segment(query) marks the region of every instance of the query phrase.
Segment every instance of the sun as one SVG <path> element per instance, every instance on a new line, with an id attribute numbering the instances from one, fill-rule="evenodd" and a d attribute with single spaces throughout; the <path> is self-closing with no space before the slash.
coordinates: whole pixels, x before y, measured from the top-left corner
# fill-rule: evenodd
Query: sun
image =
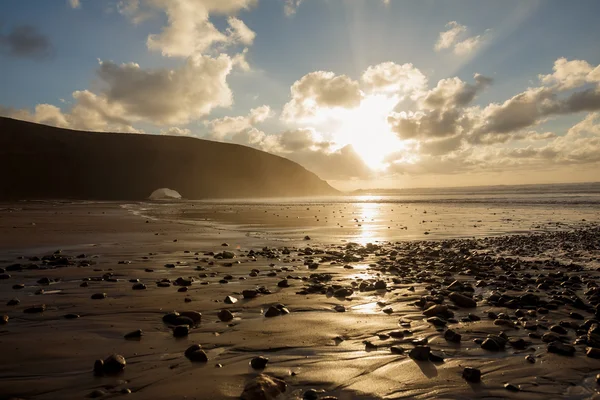
<path id="1" fill-rule="evenodd" d="M 393 132 L 387 121 L 387 117 L 397 104 L 399 99 L 395 96 L 382 95 L 369 95 L 363 98 L 359 107 L 352 110 L 346 110 L 340 117 L 339 128 L 334 131 L 333 138 L 341 147 L 351 145 L 368 167 L 374 170 L 385 170 L 387 166 L 386 156 L 406 149 L 405 143 Z"/>

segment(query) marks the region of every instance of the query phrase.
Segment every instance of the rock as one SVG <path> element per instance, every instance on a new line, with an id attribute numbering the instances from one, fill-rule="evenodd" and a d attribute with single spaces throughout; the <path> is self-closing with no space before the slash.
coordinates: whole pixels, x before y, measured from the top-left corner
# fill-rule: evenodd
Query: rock
<path id="1" fill-rule="evenodd" d="M 258 291 L 253 289 L 246 289 L 248 290 L 243 290 L 243 292 L 242 293 L 244 298 L 248 299 L 257 297 L 258 293 Z"/>
<path id="2" fill-rule="evenodd" d="M 66 319 L 76 319 L 80 318 L 80 315 L 78 314 L 72 313 L 68 313 L 70 314 L 65 314 L 64 317 Z"/>
<path id="3" fill-rule="evenodd" d="M 390 349 L 391 353 L 399 355 L 403 355 L 405 352 L 404 348 L 397 346 L 391 346 Z"/>
<path id="4" fill-rule="evenodd" d="M 238 302 L 238 299 L 234 297 L 230 296 L 227 296 L 224 301 L 225 304 L 234 304 Z"/>
<path id="5" fill-rule="evenodd" d="M 554 341 L 554 342 L 549 343 L 547 348 L 548 352 L 557 354 L 565 356 L 573 356 L 575 352 L 575 348 L 574 347 L 570 345 L 564 344 L 558 341 Z"/>
<path id="6" fill-rule="evenodd" d="M 200 345 L 196 344 L 195 344 L 191 346 L 184 352 L 186 358 L 193 362 L 206 362 L 209 360 L 207 355 L 202 349 Z"/>
<path id="7" fill-rule="evenodd" d="M 491 338 L 486 338 L 481 345 L 481 349 L 482 348 L 489 351 L 498 351 L 502 350 L 502 346 L 495 340 Z"/>
<path id="8" fill-rule="evenodd" d="M 473 308 L 477 306 L 477 304 L 475 300 L 469 297 L 462 294 L 455 292 L 451 292 L 448 297 L 451 301 L 458 306 L 464 308 Z"/>
<path id="9" fill-rule="evenodd" d="M 505 389 L 512 392 L 519 392 L 520 390 L 520 388 L 519 387 L 509 383 L 506 383 L 504 386 Z"/>
<path id="10" fill-rule="evenodd" d="M 40 304 L 42 305 L 38 305 L 27 308 L 24 311 L 24 313 L 29 313 L 27 314 L 36 313 L 43 313 L 46 309 L 46 305 L 44 304 Z"/>
<path id="11" fill-rule="evenodd" d="M 94 390 L 87 395 L 88 398 L 98 398 L 103 397 L 108 395 L 108 393 L 102 390 L 98 389 Z"/>
<path id="12" fill-rule="evenodd" d="M 11 275 L 9 274 L 2 273 L 4 274 L 0 274 L 0 280 L 4 280 L 12 278 L 11 277 Z"/>
<path id="13" fill-rule="evenodd" d="M 241 400 L 274 400 L 281 394 L 286 392 L 287 386 L 284 381 L 264 374 L 260 374 L 249 382 L 246 385 L 240 397 Z"/>
<path id="14" fill-rule="evenodd" d="M 343 298 L 349 297 L 353 295 L 354 291 L 352 289 L 348 288 L 342 288 L 335 290 L 333 294 L 334 297 Z"/>
<path id="15" fill-rule="evenodd" d="M 526 361 L 527 361 L 533 364 L 534 362 L 535 364 L 535 358 L 534 356 L 530 354 L 525 357 Z"/>
<path id="16" fill-rule="evenodd" d="M 267 366 L 268 360 L 269 362 L 268 358 L 261 356 L 257 356 L 259 357 L 254 357 L 250 362 L 251 367 L 254 369 L 263 369 Z"/>
<path id="17" fill-rule="evenodd" d="M 174 311 L 174 312 L 166 314 L 163 316 L 162 320 L 164 323 L 173 325 L 176 320 L 180 317 L 180 314 L 178 312 Z"/>
<path id="18" fill-rule="evenodd" d="M 223 309 L 218 314 L 218 318 L 223 322 L 228 322 L 232 320 L 233 320 L 234 316 L 229 310 Z"/>
<path id="19" fill-rule="evenodd" d="M 132 286 L 133 291 L 134 290 L 143 290 L 147 289 L 146 285 L 142 283 L 137 283 Z"/>
<path id="20" fill-rule="evenodd" d="M 590 326 L 590 327 L 587 333 L 587 342 L 589 346 L 596 347 L 600 348 L 600 325 L 596 323 L 595 323 Z"/>
<path id="21" fill-rule="evenodd" d="M 306 235 L 304 238 L 305 241 L 307 241 L 311 240 L 310 236 Z"/>
<path id="22" fill-rule="evenodd" d="M 278 287 L 285 288 L 290 287 L 290 285 L 287 279 L 286 279 L 279 281 L 277 285 Z"/>
<path id="23" fill-rule="evenodd" d="M 428 318 L 426 321 L 431 324 L 438 327 L 445 327 L 447 324 L 448 323 L 444 320 L 438 317 L 430 317 L 432 318 Z"/>
<path id="24" fill-rule="evenodd" d="M 448 308 L 448 306 L 439 304 L 435 304 L 423 311 L 423 314 L 428 317 L 436 317 L 434 316 L 441 317 L 450 318 L 454 316 L 454 315 Z"/>
<path id="25" fill-rule="evenodd" d="M 275 317 L 281 315 L 281 312 L 277 307 L 271 306 L 264 314 L 265 317 Z"/>
<path id="26" fill-rule="evenodd" d="M 106 374 L 112 375 L 113 374 L 117 374 L 123 371 L 126 365 L 126 360 L 122 355 L 116 354 L 111 355 L 103 361 L 102 371 Z M 96 370 L 96 363 L 93 369 Z"/>
<path id="27" fill-rule="evenodd" d="M 403 331 L 396 330 L 398 331 L 392 331 L 388 333 L 389 336 L 396 339 L 403 339 L 405 335 Z"/>
<path id="28" fill-rule="evenodd" d="M 15 306 L 20 304 L 20 300 L 17 298 L 13 298 L 7 302 L 7 306 Z"/>
<path id="29" fill-rule="evenodd" d="M 124 338 L 127 339 L 138 339 L 142 337 L 143 335 L 143 334 L 142 330 L 138 329 L 138 330 L 130 332 L 124 335 Z"/>
<path id="30" fill-rule="evenodd" d="M 343 305 L 336 305 L 334 308 L 335 311 L 340 312 L 345 312 L 346 310 L 345 306 Z"/>
<path id="31" fill-rule="evenodd" d="M 16 284 L 11 287 L 15 290 L 18 290 L 26 288 L 24 284 Z"/>
<path id="32" fill-rule="evenodd" d="M 429 355 L 429 361 L 434 362 L 443 362 L 444 360 L 443 354 L 439 352 L 435 352 L 431 351 Z"/>
<path id="33" fill-rule="evenodd" d="M 479 383 L 481 380 L 481 372 L 479 369 L 471 367 L 465 367 L 463 370 L 462 377 L 469 382 L 475 383 Z"/>
<path id="34" fill-rule="evenodd" d="M 189 326 L 187 325 L 177 325 L 173 330 L 173 336 L 176 337 L 183 337 L 188 336 L 189 332 Z"/>
<path id="35" fill-rule="evenodd" d="M 192 325 L 195 325 L 200 324 L 202 318 L 202 314 L 200 312 L 194 311 L 183 311 L 179 314 L 183 317 L 190 319 L 193 323 Z"/>
<path id="36" fill-rule="evenodd" d="M 235 254 L 232 252 L 228 251 L 224 251 L 221 253 L 221 257 L 224 259 L 231 259 L 235 258 Z"/>
<path id="37" fill-rule="evenodd" d="M 374 286 L 376 290 L 385 290 L 387 287 L 387 285 L 385 281 L 380 280 L 376 282 Z"/>
<path id="38" fill-rule="evenodd" d="M 179 316 L 173 319 L 170 323 L 170 325 L 178 326 L 182 325 L 193 326 L 195 325 L 194 321 L 190 318 L 186 317 L 182 315 L 179 315 Z"/>
<path id="39" fill-rule="evenodd" d="M 594 358 L 596 359 L 600 358 L 600 348 L 592 347 L 588 347 L 586 351 L 586 356 L 590 358 Z"/>
<path id="40" fill-rule="evenodd" d="M 550 332 L 554 332 L 560 335 L 565 335 L 568 333 L 566 329 L 563 327 L 559 325 L 554 325 L 549 328 Z"/>
<path id="41" fill-rule="evenodd" d="M 91 296 L 91 299 L 103 299 L 107 298 L 107 294 L 105 293 L 96 293 Z"/>
<path id="42" fill-rule="evenodd" d="M 449 342 L 458 343 L 460 343 L 462 338 L 462 336 L 451 329 L 449 329 L 445 331 L 444 336 L 445 340 Z"/>
<path id="43" fill-rule="evenodd" d="M 428 346 L 420 345 L 412 349 L 409 353 L 410 358 L 411 358 L 418 361 L 425 361 L 429 360 L 429 355 L 431 351 L 430 347 Z"/>
<path id="44" fill-rule="evenodd" d="M 0 318 L 0 325 L 4 325 L 8 323 L 9 319 L 9 316 L 7 315 L 2 315 Z"/>

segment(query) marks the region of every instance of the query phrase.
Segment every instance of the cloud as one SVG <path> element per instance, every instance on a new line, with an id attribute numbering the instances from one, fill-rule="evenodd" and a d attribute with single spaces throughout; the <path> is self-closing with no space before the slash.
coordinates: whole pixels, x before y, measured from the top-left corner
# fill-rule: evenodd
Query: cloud
<path id="1" fill-rule="evenodd" d="M 4 34 L 0 32 L 0 53 L 4 53 L 16 57 L 38 59 L 44 59 L 53 56 L 54 49 L 48 37 L 39 32 L 35 27 L 27 25 L 14 26 L 16 27 Z"/>
<path id="2" fill-rule="evenodd" d="M 392 62 L 387 62 L 372 66 L 369 66 L 362 76 L 361 80 L 366 88 L 368 90 L 376 92 L 400 92 L 409 95 L 424 90 L 427 85 L 427 79 L 421 71 L 410 63 L 400 65 Z"/>
<path id="3" fill-rule="evenodd" d="M 358 82 L 351 79 L 345 75 L 337 75 L 332 72 L 316 71 L 306 75 L 292 85 L 291 90 L 291 101 L 284 105 L 282 116 L 283 120 L 299 120 L 314 117 L 320 109 L 345 108 L 354 108 L 361 104 L 362 95 Z"/>
<path id="4" fill-rule="evenodd" d="M 80 0 L 68 0 L 68 4 L 69 4 L 71 8 L 76 9 L 81 7 Z"/>
<path id="5" fill-rule="evenodd" d="M 192 55 L 204 54 L 216 50 L 221 50 L 225 47 L 239 44 L 248 45 L 253 42 L 255 34 L 245 23 L 232 15 L 244 10 L 248 9 L 257 4 L 257 0 L 122 0 L 118 8 L 121 13 L 127 16 L 135 23 L 151 17 L 156 13 L 164 13 L 167 17 L 167 24 L 160 33 L 150 34 L 147 39 L 147 46 L 150 50 L 159 51 L 165 56 L 172 57 L 188 57 Z M 212 14 L 229 16 L 227 21 L 229 26 L 224 32 L 220 30 L 209 20 Z"/>
<path id="6" fill-rule="evenodd" d="M 210 138 L 221 140 L 225 139 L 227 135 L 241 133 L 251 129 L 256 124 L 261 123 L 272 116 L 272 112 L 269 106 L 265 105 L 250 110 L 249 114 L 246 116 L 240 116 L 232 117 L 228 116 L 221 118 L 211 120 L 204 123 L 210 130 Z"/>
<path id="7" fill-rule="evenodd" d="M 446 25 L 447 31 L 440 32 L 438 40 L 434 47 L 435 51 L 440 51 L 446 49 L 453 49 L 454 54 L 463 56 L 471 53 L 479 47 L 485 41 L 485 34 L 466 37 L 468 29 L 465 25 L 462 25 L 455 21 L 451 21 Z"/>
<path id="8" fill-rule="evenodd" d="M 301 4 L 303 0 L 285 0 L 284 7 L 284 14 L 288 17 L 294 16 L 297 10 L 297 9 Z"/>
<path id="9" fill-rule="evenodd" d="M 133 120 L 144 120 L 159 125 L 185 124 L 209 114 L 215 107 L 229 107 L 233 103 L 232 93 L 226 81 L 227 77 L 232 69 L 232 59 L 224 53 L 215 58 L 204 56 L 189 57 L 181 67 L 173 69 L 143 69 L 136 63 L 118 64 L 107 61 L 101 62 L 97 74 L 103 87 L 101 94 L 109 103 L 123 107 L 123 116 Z"/>
<path id="10" fill-rule="evenodd" d="M 172 127 L 170 128 L 161 130 L 160 134 L 162 135 L 175 136 L 190 136 L 191 134 L 191 130 L 189 129 L 176 127 Z"/>
<path id="11" fill-rule="evenodd" d="M 560 58 L 555 61 L 552 74 L 545 75 L 541 74 L 539 76 L 540 81 L 544 84 L 551 85 L 560 90 L 569 90 L 583 85 L 587 83 L 600 83 L 600 66 L 592 67 L 587 61 L 581 60 L 575 60 L 569 61 L 565 58 Z"/>
<path id="12" fill-rule="evenodd" d="M 76 129 L 101 131 L 138 132 L 132 125 L 137 122 L 151 123 L 160 126 L 186 124 L 207 115 L 214 109 L 220 107 L 228 107 L 233 103 L 232 94 L 226 79 L 232 68 L 233 60 L 228 56 L 222 53 L 219 57 L 199 56 L 187 58 L 184 64 L 174 69 L 143 69 L 136 63 L 118 64 L 108 61 L 101 61 L 97 73 L 97 91 L 82 90 L 73 92 L 73 106 L 65 114 L 56 107 L 48 105 L 38 105 L 33 114 L 23 110 L 13 110 L 12 114 L 21 119 Z"/>

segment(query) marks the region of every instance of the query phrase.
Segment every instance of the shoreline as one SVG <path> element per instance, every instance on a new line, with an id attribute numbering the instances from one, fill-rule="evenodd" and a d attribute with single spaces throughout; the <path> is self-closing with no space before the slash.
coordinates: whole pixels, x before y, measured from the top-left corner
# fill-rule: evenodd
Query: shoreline
<path id="1" fill-rule="evenodd" d="M 380 243 L 368 245 L 299 240 L 283 245 L 238 234 L 229 236 L 164 221 L 148 222 L 109 207 L 87 210 L 74 207 L 52 211 L 34 208 L 18 215 L 2 214 L 0 221 L 21 222 L 21 228 L 0 227 L 0 266 L 10 278 L 0 280 L 0 314 L 9 316 L 8 323 L 0 326 L 0 345 L 6 355 L 0 363 L 0 392 L 9 396 L 41 399 L 86 397 L 95 392 L 102 397 L 119 397 L 125 388 L 132 391 L 128 398 L 239 398 L 246 384 L 261 372 L 287 382 L 286 398 L 301 398 L 308 389 L 318 390 L 317 397 L 374 398 L 590 398 L 599 393 L 595 378 L 600 368 L 600 361 L 586 356 L 588 332 L 597 314 L 595 307 L 600 298 L 595 289 L 600 281 L 600 226 L 538 234 L 465 239 Z M 173 338 L 173 326 L 162 321 L 164 315 L 174 310 L 199 312 L 203 315 L 184 338 Z M 127 368 L 117 376 L 94 377 L 93 362 L 114 353 L 125 356 Z M 93 246 L 65 246 L 59 254 L 26 250 L 33 242 L 50 248 L 60 239 L 65 243 L 74 238 Z M 207 363 L 190 362 L 183 353 L 192 344 L 200 344 L 208 357 Z M 424 345 L 444 361 L 414 360 L 410 355 L 417 345 Z M 482 371 L 481 383 L 469 383 L 460 376 L 467 365 Z M 464 307 L 449 298 L 454 291 L 476 302 L 476 307 Z M 575 349 L 572 357 L 548 351 L 553 342 Z M 269 358 L 265 370 L 254 370 L 248 363 L 257 355 Z M 281 303 L 290 314 L 266 317 L 265 313 Z M 138 340 L 127 340 L 122 336 L 140 328 L 144 335 Z M 245 300 L 242 291 L 264 287 L 265 291 Z M 225 308 L 233 314 L 232 321 L 222 322 L 218 316 Z M 30 314 L 23 310 L 44 303 L 45 312 Z M 445 340 L 448 329 L 461 336 L 460 342 Z M 34 235 L 25 227 L 34 215 L 37 219 Z M 235 305 L 223 302 L 228 295 L 237 298 Z M 132 290 L 135 283 L 144 283 L 146 290 Z M 90 296 L 106 292 L 106 298 L 95 300 Z M 214 257 L 225 251 L 235 258 Z M 6 305 L 13 297 L 20 300 L 15 306 Z M 77 314 L 80 318 L 66 319 L 67 314 Z M 23 247 L 9 247 L 20 240 Z M 508 382 L 519 390 L 504 388 Z"/>

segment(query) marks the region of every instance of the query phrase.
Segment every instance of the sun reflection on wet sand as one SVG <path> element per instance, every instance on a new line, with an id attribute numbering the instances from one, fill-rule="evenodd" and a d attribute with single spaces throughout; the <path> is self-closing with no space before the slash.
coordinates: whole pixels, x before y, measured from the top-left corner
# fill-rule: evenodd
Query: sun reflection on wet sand
<path id="1" fill-rule="evenodd" d="M 365 245 L 380 239 L 377 235 L 377 230 L 378 226 L 377 221 L 381 211 L 379 210 L 380 204 L 368 202 L 358 203 L 357 206 L 358 216 L 354 218 L 359 229 L 358 236 L 355 241 L 361 245 Z M 367 198 L 371 196 L 363 196 Z"/>

